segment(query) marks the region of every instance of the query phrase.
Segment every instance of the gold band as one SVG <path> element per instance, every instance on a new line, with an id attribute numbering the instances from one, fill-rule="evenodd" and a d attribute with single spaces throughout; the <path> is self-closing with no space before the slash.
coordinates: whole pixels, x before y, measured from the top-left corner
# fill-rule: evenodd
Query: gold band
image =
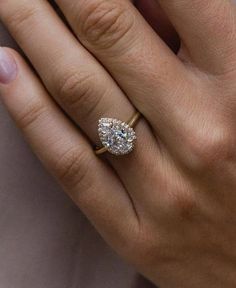
<path id="1" fill-rule="evenodd" d="M 141 113 L 137 111 L 130 119 L 127 123 L 132 129 L 136 124 L 140 118 L 141 117 Z M 105 147 L 103 147 L 99 148 L 99 147 L 95 149 L 95 153 L 96 155 L 100 155 L 106 152 L 107 152 L 107 148 Z"/>

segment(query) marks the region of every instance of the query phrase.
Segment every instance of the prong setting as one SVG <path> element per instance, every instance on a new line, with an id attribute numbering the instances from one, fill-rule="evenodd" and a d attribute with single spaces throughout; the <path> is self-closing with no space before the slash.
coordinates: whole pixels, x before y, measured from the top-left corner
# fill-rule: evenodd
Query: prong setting
<path id="1" fill-rule="evenodd" d="M 114 155 L 124 155 L 128 154 L 133 150 L 136 138 L 135 132 L 133 128 L 131 127 L 126 123 L 116 119 L 110 118 L 102 118 L 99 120 L 98 129 L 98 134 L 103 146 L 107 149 L 107 151 Z"/>

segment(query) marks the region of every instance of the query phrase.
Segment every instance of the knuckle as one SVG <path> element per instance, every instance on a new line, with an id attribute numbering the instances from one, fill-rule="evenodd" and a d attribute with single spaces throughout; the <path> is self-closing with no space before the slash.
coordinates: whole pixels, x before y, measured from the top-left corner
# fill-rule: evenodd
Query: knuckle
<path id="1" fill-rule="evenodd" d="M 55 172 L 60 182 L 65 187 L 70 190 L 71 189 L 77 187 L 79 187 L 83 189 L 87 189 L 90 185 L 89 181 L 87 178 L 90 168 L 89 170 L 90 164 L 90 160 L 88 156 L 88 154 L 84 149 L 72 148 L 73 149 L 68 149 L 64 154 L 59 157 L 57 162 L 55 166 Z"/>
<path id="2" fill-rule="evenodd" d="M 79 25 L 76 25 L 81 28 L 79 29 L 80 37 L 91 44 L 105 49 L 115 45 L 130 29 L 133 23 L 133 17 L 127 15 L 127 10 L 123 3 L 114 3 L 114 1 L 107 1 L 101 0 L 99 1 L 94 1 L 85 4 L 85 6 L 82 10 L 78 17 Z"/>
<path id="3" fill-rule="evenodd" d="M 84 75 L 82 76 L 78 73 L 70 73 L 65 75 L 61 82 L 62 84 L 59 86 L 58 91 L 59 98 L 62 103 L 65 107 L 71 111 L 80 111 L 80 119 L 86 119 L 91 116 L 96 109 L 99 104 L 103 94 L 98 92 L 95 92 L 94 85 L 97 81 L 93 75 Z"/>
<path id="4" fill-rule="evenodd" d="M 75 72 L 68 72 L 70 73 L 65 73 L 65 74 L 61 80 L 58 89 L 59 97 L 62 102 L 69 108 L 74 108 L 75 104 L 79 101 L 80 102 L 79 98 L 83 99 L 83 95 L 87 95 L 92 83 L 91 76 L 85 75 L 81 76 L 79 73 Z"/>
<path id="5" fill-rule="evenodd" d="M 221 167 L 226 162 L 230 161 L 234 155 L 234 150 L 235 138 L 233 134 L 229 129 L 215 125 L 212 129 L 208 129 L 208 131 L 204 131 L 204 129 L 199 129 L 198 131 L 194 131 L 191 135 L 188 136 L 187 144 L 188 150 L 190 154 L 188 158 L 190 160 L 189 165 L 194 170 L 205 170 L 211 168 L 217 168 Z"/>
<path id="6" fill-rule="evenodd" d="M 151 240 L 150 233 L 147 231 L 142 231 L 145 229 L 141 229 L 138 234 L 137 232 L 136 234 L 133 233 L 132 237 L 124 247 L 126 255 L 128 256 L 128 260 L 135 263 L 140 264 L 150 264 L 150 255 L 153 255 L 155 251 L 158 251 L 157 247 L 158 245 L 157 241 L 154 242 L 152 238 Z"/>
<path id="7" fill-rule="evenodd" d="M 46 114 L 47 110 L 47 109 L 43 103 L 39 102 L 35 103 L 29 103 L 20 114 L 17 118 L 17 121 L 20 127 L 20 128 L 24 130 L 29 128 L 30 127 Z"/>
<path id="8" fill-rule="evenodd" d="M 189 222 L 193 221 L 196 214 L 197 208 L 197 203 L 193 193 L 189 191 L 180 190 L 176 190 L 171 194 L 171 198 L 169 201 L 172 213 L 179 219 Z"/>
<path id="9" fill-rule="evenodd" d="M 7 26 L 11 27 L 14 29 L 14 33 L 17 33 L 17 31 L 25 31 L 21 29 L 24 27 L 31 27 L 30 23 L 38 18 L 37 16 L 39 11 L 35 6 L 36 5 L 24 5 L 22 4 L 10 14 L 6 17 L 6 20 Z"/>
<path id="10" fill-rule="evenodd" d="M 165 241 L 164 243 L 161 236 L 158 232 L 153 232 L 153 228 L 151 228 L 151 231 L 143 228 L 138 235 L 136 234 L 132 235 L 132 239 L 127 244 L 125 248 L 126 249 L 125 254 L 129 261 L 129 262 L 134 263 L 141 267 L 144 267 L 145 270 L 155 266 L 161 263 L 168 263 L 173 261 L 171 253 L 167 246 Z"/>

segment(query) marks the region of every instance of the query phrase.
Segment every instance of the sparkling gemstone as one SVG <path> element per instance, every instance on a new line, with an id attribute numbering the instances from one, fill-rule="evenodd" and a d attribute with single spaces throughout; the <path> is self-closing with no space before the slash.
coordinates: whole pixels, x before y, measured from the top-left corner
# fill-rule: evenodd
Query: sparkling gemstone
<path id="1" fill-rule="evenodd" d="M 124 155 L 129 153 L 133 150 L 134 146 L 134 143 L 136 139 L 135 133 L 133 127 L 132 129 L 129 125 L 122 121 L 110 118 L 103 118 L 99 120 L 98 130 L 100 139 L 104 147 L 106 147 L 109 152 L 115 155 Z"/>

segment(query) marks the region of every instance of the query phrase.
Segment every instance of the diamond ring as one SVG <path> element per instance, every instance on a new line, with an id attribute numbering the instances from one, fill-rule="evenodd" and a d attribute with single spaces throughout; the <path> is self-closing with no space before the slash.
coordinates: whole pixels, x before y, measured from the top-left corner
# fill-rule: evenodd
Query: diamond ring
<path id="1" fill-rule="evenodd" d="M 114 155 L 125 155 L 130 153 L 134 148 L 136 137 L 135 132 L 133 128 L 137 122 L 140 117 L 140 113 L 136 112 L 133 116 L 127 123 L 120 120 L 115 119 L 111 118 L 100 118 L 98 126 L 98 134 L 101 142 L 103 146 L 102 148 L 96 148 L 95 152 L 96 156 L 107 152 L 107 151 Z"/>

